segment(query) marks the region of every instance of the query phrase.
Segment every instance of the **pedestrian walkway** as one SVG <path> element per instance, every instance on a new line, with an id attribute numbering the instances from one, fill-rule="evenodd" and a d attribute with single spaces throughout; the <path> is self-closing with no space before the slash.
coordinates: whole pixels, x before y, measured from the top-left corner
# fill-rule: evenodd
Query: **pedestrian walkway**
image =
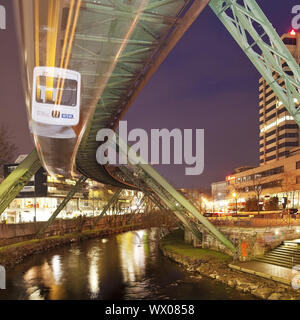
<path id="1" fill-rule="evenodd" d="M 300 239 L 290 241 L 285 241 L 278 247 L 274 249 L 262 256 L 256 257 L 253 261 L 245 262 L 238 262 L 228 265 L 233 269 L 245 272 L 251 274 L 260 276 L 264 278 L 270 279 L 286 284 L 290 285 L 292 280 L 295 276 L 295 271 L 293 271 L 293 268 L 297 267 L 297 271 L 300 264 Z"/>
<path id="2" fill-rule="evenodd" d="M 291 284 L 291 281 L 295 275 L 292 269 L 279 266 L 267 263 L 256 261 L 251 261 L 247 262 L 241 262 L 230 264 L 229 267 L 236 270 L 255 275 L 268 279 L 269 279 L 289 285 Z"/>

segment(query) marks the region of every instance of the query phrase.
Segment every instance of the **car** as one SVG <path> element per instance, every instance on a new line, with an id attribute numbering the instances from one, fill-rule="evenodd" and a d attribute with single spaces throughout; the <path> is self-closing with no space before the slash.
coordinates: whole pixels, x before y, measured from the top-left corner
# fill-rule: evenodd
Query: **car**
<path id="1" fill-rule="evenodd" d="M 203 216 L 206 217 L 211 217 L 214 215 L 211 213 L 204 213 Z"/>
<path id="2" fill-rule="evenodd" d="M 296 215 L 298 213 L 298 209 L 296 208 L 290 208 L 289 210 L 288 208 L 288 213 L 292 215 Z"/>

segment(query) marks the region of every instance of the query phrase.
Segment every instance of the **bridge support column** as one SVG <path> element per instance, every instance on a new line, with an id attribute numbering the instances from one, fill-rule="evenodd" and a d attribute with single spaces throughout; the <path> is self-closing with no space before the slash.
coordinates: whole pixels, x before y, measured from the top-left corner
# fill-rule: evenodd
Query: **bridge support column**
<path id="1" fill-rule="evenodd" d="M 276 31 L 255 0 L 245 0 L 241 1 L 235 0 L 211 0 L 209 5 L 213 11 L 224 25 L 262 76 L 291 115 L 298 125 L 300 125 L 300 110 L 299 106 L 300 98 L 300 68 L 291 53 L 281 39 Z M 283 69 L 287 66 L 290 68 L 289 74 Z M 279 77 L 274 77 L 274 71 Z"/>
<path id="2" fill-rule="evenodd" d="M 128 165 L 131 170 L 130 176 L 136 175 L 139 180 L 143 181 L 145 190 L 150 188 L 175 215 L 178 219 L 198 237 L 202 238 L 202 234 L 199 230 L 198 225 L 205 228 L 209 232 L 220 242 L 231 251 L 230 252 L 235 255 L 237 250 L 231 242 L 214 226 L 182 195 L 170 184 L 150 165 L 133 151 L 129 152 L 129 146 L 121 140 L 120 135 L 117 140 L 119 148 L 118 152 L 126 156 L 128 161 Z M 111 147 L 115 147 L 113 143 Z M 128 168 L 122 167 L 125 168 L 128 172 Z"/>
<path id="3" fill-rule="evenodd" d="M 95 220 L 91 228 L 92 229 L 94 229 L 97 225 L 99 221 L 107 212 L 107 210 L 117 202 L 122 191 L 122 189 L 118 189 L 107 203 L 100 214 Z"/>
<path id="4" fill-rule="evenodd" d="M 49 219 L 41 228 L 38 232 L 36 237 L 40 237 L 46 230 L 54 221 L 59 214 L 64 208 L 67 204 L 73 197 L 82 187 L 85 182 L 86 182 L 87 178 L 88 177 L 83 176 L 81 177 L 80 177 L 76 183 L 76 184 L 68 194 Z"/>
<path id="5" fill-rule="evenodd" d="M 36 149 L 28 155 L 10 175 L 1 183 L 0 188 L 0 216 L 4 211 L 10 204 L 29 181 L 32 177 L 41 167 L 41 165 Z"/>

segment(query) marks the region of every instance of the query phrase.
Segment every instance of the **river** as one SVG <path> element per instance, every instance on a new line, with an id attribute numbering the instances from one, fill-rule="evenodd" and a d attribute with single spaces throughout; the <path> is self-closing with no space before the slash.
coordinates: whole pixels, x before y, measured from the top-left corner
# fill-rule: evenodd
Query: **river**
<path id="1" fill-rule="evenodd" d="M 216 281 L 187 272 L 181 267 L 163 256 L 158 247 L 159 229 L 152 229 L 125 233 L 105 239 L 93 239 L 63 247 L 56 248 L 49 251 L 26 258 L 23 263 L 7 270 L 7 290 L 0 291 L 0 299 L 41 300 L 71 300 L 78 299 L 129 300 L 144 299 L 216 300 L 220 299 L 225 300 L 230 299 L 239 300 L 254 299 L 249 295 L 243 294 Z"/>

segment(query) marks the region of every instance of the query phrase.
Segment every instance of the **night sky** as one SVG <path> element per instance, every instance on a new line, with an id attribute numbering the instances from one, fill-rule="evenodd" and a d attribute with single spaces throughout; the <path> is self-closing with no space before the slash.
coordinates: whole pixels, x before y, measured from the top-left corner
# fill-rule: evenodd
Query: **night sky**
<path id="1" fill-rule="evenodd" d="M 258 125 L 258 84 L 259 74 L 210 9 L 206 8 L 178 44 L 147 85 L 129 110 L 125 118 L 129 123 L 129 128 L 143 128 L 148 130 L 152 128 L 160 128 L 205 129 L 205 166 L 204 173 L 200 176 L 184 176 L 184 166 L 159 166 L 159 171 L 172 183 L 177 187 L 209 187 L 210 183 L 222 180 L 237 167 L 245 165 L 258 165 L 258 138 L 259 134 Z M 8 15 L 8 30 L 0 32 L 0 123 L 5 123 L 9 125 L 19 148 L 18 153 L 28 153 L 33 149 L 33 143 L 27 125 L 27 118 L 18 70 L 18 56 L 10 0 L 0 0 L 0 4 L 6 7 Z M 291 11 L 293 6 L 300 3 L 293 0 L 257 0 L 280 35 L 290 30 L 292 17 Z"/>

